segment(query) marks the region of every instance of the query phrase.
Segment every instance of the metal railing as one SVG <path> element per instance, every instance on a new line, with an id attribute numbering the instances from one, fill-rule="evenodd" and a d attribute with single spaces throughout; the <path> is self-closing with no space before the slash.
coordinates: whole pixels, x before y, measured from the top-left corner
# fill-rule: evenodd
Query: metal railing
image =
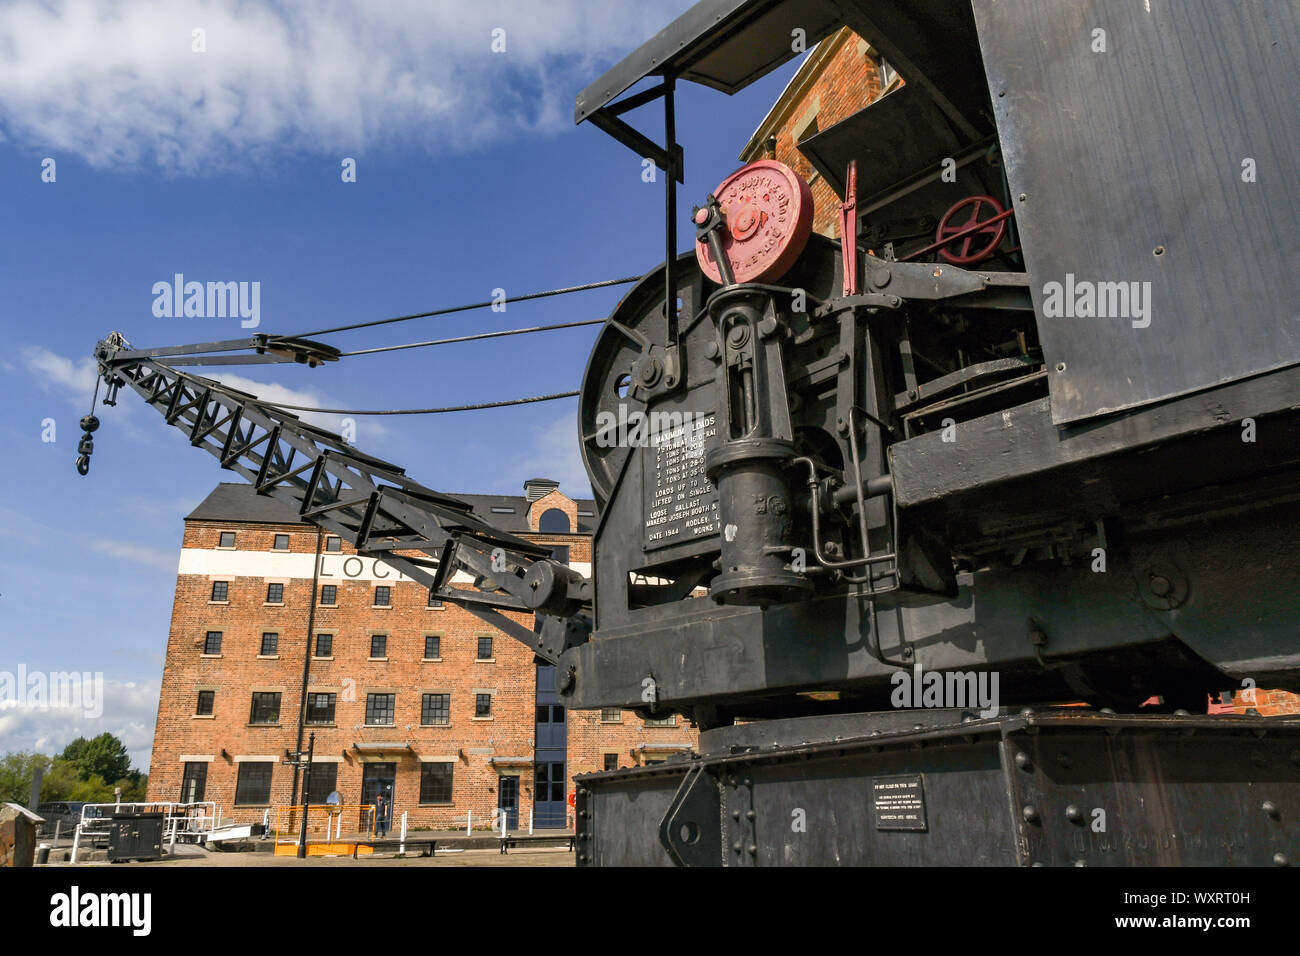
<path id="1" fill-rule="evenodd" d="M 92 843 L 108 839 L 114 814 L 126 813 L 158 813 L 164 816 L 164 831 L 170 852 L 179 838 L 188 842 L 200 842 L 220 825 L 220 809 L 214 801 L 186 803 L 164 801 L 160 802 L 120 802 L 83 805 L 81 817 L 74 830 L 70 862 L 75 863 L 83 838 Z"/>

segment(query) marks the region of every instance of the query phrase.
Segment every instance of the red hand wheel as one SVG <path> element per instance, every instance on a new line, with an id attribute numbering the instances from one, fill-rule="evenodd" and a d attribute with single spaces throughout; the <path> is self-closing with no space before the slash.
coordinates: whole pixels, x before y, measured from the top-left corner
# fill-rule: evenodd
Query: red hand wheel
<path id="1" fill-rule="evenodd" d="M 990 221 L 1006 212 L 997 200 L 987 195 L 974 195 L 961 200 L 949 209 L 940 220 L 936 234 L 936 243 L 964 231 L 971 230 L 967 235 L 939 249 L 938 253 L 946 261 L 955 265 L 974 265 L 992 256 L 1005 236 L 1007 228 L 1006 218 Z M 988 223 L 981 228 L 974 228 L 982 223 Z M 969 209 L 969 216 L 961 215 Z"/>

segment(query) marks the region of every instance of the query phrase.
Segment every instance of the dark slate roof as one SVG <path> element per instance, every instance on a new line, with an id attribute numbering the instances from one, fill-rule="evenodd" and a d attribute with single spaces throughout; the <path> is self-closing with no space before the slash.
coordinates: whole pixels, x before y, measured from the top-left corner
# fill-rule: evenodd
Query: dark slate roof
<path id="1" fill-rule="evenodd" d="M 270 497 L 257 495 L 250 484 L 222 482 L 185 519 L 192 520 L 294 524 L 303 524 L 295 510 Z M 523 496 L 455 494 L 451 496 L 470 503 L 477 514 L 501 530 L 512 533 L 529 533 L 524 519 L 530 502 Z M 589 534 L 594 530 L 595 518 L 578 517 L 578 532 Z M 578 510 L 595 513 L 595 502 L 591 499 L 575 499 Z M 493 507 L 514 509 L 512 514 L 492 512 Z"/>

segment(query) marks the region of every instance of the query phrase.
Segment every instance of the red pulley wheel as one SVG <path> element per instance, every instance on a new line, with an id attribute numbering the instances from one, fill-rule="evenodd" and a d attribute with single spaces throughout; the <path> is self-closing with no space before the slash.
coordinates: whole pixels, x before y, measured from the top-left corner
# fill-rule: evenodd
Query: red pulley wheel
<path id="1" fill-rule="evenodd" d="M 737 283 L 777 280 L 792 267 L 807 244 L 813 225 L 813 198 L 808 185 L 789 166 L 774 160 L 760 160 L 741 168 L 726 178 L 714 191 L 724 218 L 721 242 Z M 723 279 L 708 243 L 697 241 L 696 252 L 702 271 L 717 284 Z"/>
<path id="2" fill-rule="evenodd" d="M 946 261 L 955 265 L 972 265 L 987 259 L 995 252 L 1005 236 L 1007 228 L 1006 218 L 978 229 L 961 239 L 939 249 L 939 255 Z M 1005 211 L 997 200 L 987 195 L 972 195 L 958 202 L 945 213 L 938 226 L 936 237 L 937 242 L 976 226 L 1001 214 Z"/>

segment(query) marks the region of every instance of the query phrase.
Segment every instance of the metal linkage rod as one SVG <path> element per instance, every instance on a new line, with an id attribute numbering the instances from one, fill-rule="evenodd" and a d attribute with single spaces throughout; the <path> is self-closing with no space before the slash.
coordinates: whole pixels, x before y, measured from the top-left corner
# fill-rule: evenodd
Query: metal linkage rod
<path id="1" fill-rule="evenodd" d="M 468 502 L 431 490 L 406 477 L 401 467 L 354 450 L 339 435 L 310 424 L 251 395 L 135 354 L 121 360 L 116 354 L 123 349 L 111 339 L 96 346 L 99 369 L 112 397 L 123 384 L 132 389 L 198 446 L 253 484 L 257 492 L 292 506 L 303 519 L 350 542 L 361 555 L 375 557 L 432 590 L 437 597 L 460 606 L 530 647 L 536 654 L 555 664 L 561 648 L 547 645 L 545 636 L 500 612 L 505 611 L 573 616 L 589 604 L 589 589 L 581 576 L 549 558 L 550 550 L 501 531 L 474 514 Z M 475 583 L 468 589 L 449 586 L 456 571 L 466 572 Z"/>

